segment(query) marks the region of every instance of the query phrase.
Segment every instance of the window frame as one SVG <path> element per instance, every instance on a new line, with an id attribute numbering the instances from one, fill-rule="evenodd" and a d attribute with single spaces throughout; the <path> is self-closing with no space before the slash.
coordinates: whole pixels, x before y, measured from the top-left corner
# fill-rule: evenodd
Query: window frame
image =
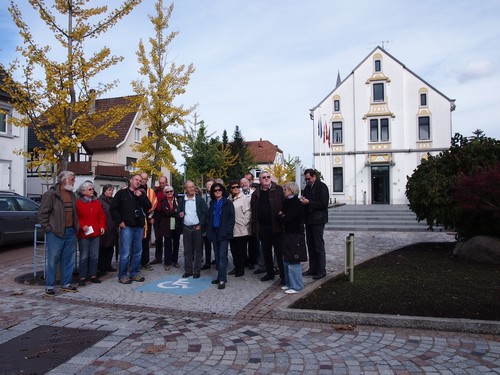
<path id="1" fill-rule="evenodd" d="M 428 105 L 428 100 L 427 93 L 420 93 L 420 107 L 427 107 Z"/>
<path id="2" fill-rule="evenodd" d="M 344 192 L 343 173 L 343 167 L 333 167 L 332 170 L 332 192 L 335 193 L 342 193 Z"/>
<path id="3" fill-rule="evenodd" d="M 335 144 L 343 144 L 343 125 L 342 121 L 335 121 L 333 122 L 332 123 L 332 143 Z M 340 140 L 338 141 L 336 141 L 336 134 L 339 133 L 340 133 Z"/>
<path id="4" fill-rule="evenodd" d="M 371 118 L 369 124 L 369 143 L 383 143 L 391 141 L 390 134 L 391 134 L 390 127 L 390 123 L 389 118 L 385 117 L 379 118 Z"/>
<path id="5" fill-rule="evenodd" d="M 334 105 L 334 112 L 340 112 L 340 100 L 338 99 L 334 99 L 333 103 Z"/>
<path id="6" fill-rule="evenodd" d="M 381 72 L 382 70 L 382 63 L 381 59 L 375 59 L 374 62 L 374 72 Z"/>
<path id="7" fill-rule="evenodd" d="M 374 103 L 384 103 L 385 101 L 385 87 L 384 83 L 380 82 L 376 82 L 378 83 L 373 83 L 372 88 L 372 96 L 373 94 L 372 101 Z"/>
<path id="8" fill-rule="evenodd" d="M 135 128 L 134 133 L 134 140 L 136 143 L 140 143 L 141 141 L 141 129 L 139 128 Z"/>
<path id="9" fill-rule="evenodd" d="M 431 125 L 430 116 L 419 116 L 417 120 L 418 128 L 417 127 L 418 136 L 418 140 L 421 141 L 427 141 L 431 139 Z M 427 138 L 422 138 L 422 128 L 423 128 L 426 127 L 427 134 Z M 427 119 L 427 123 L 422 123 L 422 119 Z"/>

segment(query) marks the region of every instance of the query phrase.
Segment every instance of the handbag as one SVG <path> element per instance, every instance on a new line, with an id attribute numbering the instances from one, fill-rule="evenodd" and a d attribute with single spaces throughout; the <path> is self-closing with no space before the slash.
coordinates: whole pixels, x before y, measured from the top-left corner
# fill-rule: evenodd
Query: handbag
<path id="1" fill-rule="evenodd" d="M 290 263 L 294 263 L 303 262 L 307 261 L 307 254 L 305 241 L 305 237 L 303 233 L 284 233 L 283 254 L 285 260 Z"/>

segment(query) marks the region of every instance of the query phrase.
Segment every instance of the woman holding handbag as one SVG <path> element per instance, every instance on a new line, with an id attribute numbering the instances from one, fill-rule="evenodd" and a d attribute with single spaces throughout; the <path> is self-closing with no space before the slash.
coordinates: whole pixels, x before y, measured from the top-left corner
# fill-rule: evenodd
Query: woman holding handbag
<path id="1" fill-rule="evenodd" d="M 307 261 L 307 254 L 305 242 L 304 225 L 304 209 L 298 197 L 300 190 L 297 184 L 293 182 L 284 183 L 283 190 L 285 198 L 283 205 L 283 210 L 278 215 L 284 226 L 283 239 L 283 254 L 285 281 L 285 285 L 281 288 L 288 294 L 293 294 L 297 293 L 303 289 L 301 262 Z"/>
<path id="2" fill-rule="evenodd" d="M 161 216 L 159 218 L 155 217 L 155 222 L 159 221 L 157 228 L 159 232 L 155 233 L 157 237 L 163 237 L 163 253 L 164 268 L 167 272 L 173 264 L 177 269 L 178 266 L 179 236 L 177 232 L 177 224 L 176 215 L 178 203 L 174 193 L 174 190 L 172 186 L 167 185 L 164 189 L 164 196 L 160 201 L 160 210 L 155 211 L 155 216 Z"/>

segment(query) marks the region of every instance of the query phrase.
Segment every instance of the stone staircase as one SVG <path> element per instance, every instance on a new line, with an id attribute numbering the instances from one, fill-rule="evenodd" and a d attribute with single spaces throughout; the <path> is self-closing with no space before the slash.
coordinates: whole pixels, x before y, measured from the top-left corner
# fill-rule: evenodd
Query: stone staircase
<path id="1" fill-rule="evenodd" d="M 325 230 L 360 231 L 399 231 L 404 232 L 427 231 L 427 225 L 424 221 L 418 222 L 414 213 L 409 209 L 407 205 L 342 205 L 329 208 L 329 223 L 326 224 Z M 436 227 L 433 231 L 442 231 L 442 228 Z"/>

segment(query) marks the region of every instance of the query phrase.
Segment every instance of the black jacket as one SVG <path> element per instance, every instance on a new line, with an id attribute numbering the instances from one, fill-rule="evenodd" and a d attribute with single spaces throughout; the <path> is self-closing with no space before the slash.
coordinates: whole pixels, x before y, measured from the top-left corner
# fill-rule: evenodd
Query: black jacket
<path id="1" fill-rule="evenodd" d="M 125 188 L 118 191 L 113 198 L 110 205 L 110 212 L 114 222 L 119 224 L 123 221 L 127 227 L 141 227 L 145 225 L 146 213 L 150 210 L 152 206 L 146 194 L 142 194 L 139 198 L 128 188 Z"/>
<path id="2" fill-rule="evenodd" d="M 218 240 L 229 240 L 233 238 L 233 233 L 235 222 L 235 212 L 234 207 L 232 202 L 225 197 L 223 197 L 223 205 L 222 203 L 220 222 L 218 233 Z M 209 209 L 208 214 L 208 223 L 206 231 L 206 237 L 212 242 L 214 238 L 213 217 L 214 205 L 215 201 L 211 200 Z"/>
<path id="3" fill-rule="evenodd" d="M 301 194 L 309 200 L 309 204 L 304 206 L 305 214 L 305 223 L 309 225 L 322 224 L 326 224 L 328 221 L 328 214 L 329 192 L 328 187 L 324 183 L 317 179 L 312 188 L 307 184 L 305 188 Z"/>

